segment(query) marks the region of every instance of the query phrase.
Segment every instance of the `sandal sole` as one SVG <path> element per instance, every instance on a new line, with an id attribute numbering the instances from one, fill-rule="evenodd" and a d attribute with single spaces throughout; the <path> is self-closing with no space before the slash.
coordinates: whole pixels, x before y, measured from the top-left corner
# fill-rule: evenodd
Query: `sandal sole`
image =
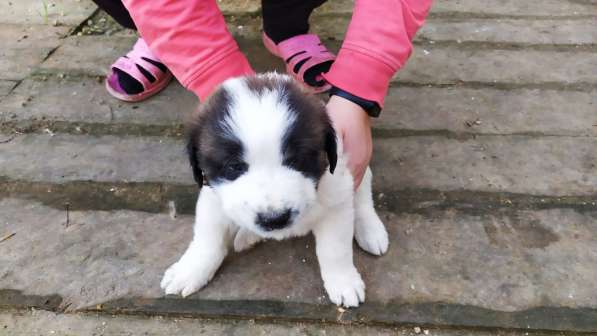
<path id="1" fill-rule="evenodd" d="M 105 80 L 105 85 L 106 89 L 110 95 L 119 100 L 127 102 L 139 102 L 149 98 L 155 95 L 164 89 L 170 82 L 173 78 L 172 72 L 168 72 L 165 76 L 157 81 L 150 89 L 135 95 L 130 95 L 123 93 L 118 92 L 110 86 L 108 80 L 108 76 Z"/>

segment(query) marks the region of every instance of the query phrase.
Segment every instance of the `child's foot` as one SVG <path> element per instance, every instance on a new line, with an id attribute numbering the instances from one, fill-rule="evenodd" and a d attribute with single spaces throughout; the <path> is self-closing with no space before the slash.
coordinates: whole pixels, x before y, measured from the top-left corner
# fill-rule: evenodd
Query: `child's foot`
<path id="1" fill-rule="evenodd" d="M 273 54 L 285 60 L 287 72 L 315 93 L 321 93 L 329 90 L 331 87 L 320 74 L 328 72 L 336 56 L 330 52 L 321 42 L 317 35 L 311 34 L 298 35 L 276 44 L 264 33 L 262 36 L 265 47 Z"/>
<path id="2" fill-rule="evenodd" d="M 130 52 L 125 56 L 119 58 L 112 66 L 112 71 L 107 77 L 105 82 L 107 91 L 114 97 L 121 100 L 131 102 L 138 102 L 154 95 L 166 87 L 173 77 L 171 73 L 149 49 L 143 38 L 139 38 Z"/>

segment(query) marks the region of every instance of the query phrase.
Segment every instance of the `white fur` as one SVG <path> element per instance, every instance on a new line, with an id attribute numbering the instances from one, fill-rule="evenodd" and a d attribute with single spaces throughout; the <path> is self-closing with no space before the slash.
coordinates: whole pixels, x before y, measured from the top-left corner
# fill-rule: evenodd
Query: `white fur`
<path id="1" fill-rule="evenodd" d="M 228 80 L 223 86 L 233 94 L 233 104 L 227 129 L 241 140 L 246 149 L 244 160 L 249 164 L 249 170 L 235 181 L 212 187 L 204 185 L 197 202 L 194 238 L 181 258 L 166 271 L 161 286 L 167 294 L 180 294 L 185 297 L 206 285 L 218 269 L 228 252 L 229 246 L 234 246 L 235 251 L 245 250 L 265 238 L 281 239 L 313 233 L 316 241 L 316 251 L 325 288 L 331 301 L 336 304 L 348 307 L 358 306 L 365 298 L 365 285 L 353 262 L 352 240 L 354 236 L 361 248 L 374 255 L 380 255 L 386 252 L 388 247 L 388 235 L 373 206 L 371 191 L 372 174 L 369 168 L 358 190 L 354 194 L 352 178 L 346 164 L 346 158 L 342 153 L 342 142 L 338 141 L 338 161 L 334 175 L 327 170 L 316 188 L 314 182 L 296 171 L 282 165 L 281 143 L 287 127 L 293 120 L 290 114 L 280 112 L 289 109 L 284 103 L 279 103 L 278 91 L 269 92 L 258 97 L 248 91 L 242 79 Z M 255 214 L 261 211 L 274 211 L 290 207 L 299 211 L 291 226 L 280 230 L 264 231 L 254 223 Z M 269 74 L 265 76 L 280 76 Z"/>

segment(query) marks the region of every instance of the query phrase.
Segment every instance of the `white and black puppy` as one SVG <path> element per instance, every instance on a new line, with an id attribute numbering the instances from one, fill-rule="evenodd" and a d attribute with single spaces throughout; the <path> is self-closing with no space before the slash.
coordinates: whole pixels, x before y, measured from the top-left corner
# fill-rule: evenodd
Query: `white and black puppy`
<path id="1" fill-rule="evenodd" d="M 316 251 L 325 288 L 331 301 L 337 305 L 356 306 L 365 299 L 365 285 L 353 262 L 352 240 L 355 236 L 360 247 L 376 256 L 385 253 L 388 247 L 388 235 L 373 206 L 371 187 L 372 174 L 368 168 L 360 187 L 354 193 L 353 182 L 342 149 L 342 142 L 338 141 L 323 104 L 320 100 L 307 94 L 288 76 L 270 73 L 251 77 L 228 80 L 203 104 L 190 128 L 188 143 L 188 152 L 194 175 L 198 183 L 209 182 L 201 189 L 196 208 L 196 218 L 193 239 L 183 256 L 165 272 L 161 285 L 167 294 L 189 295 L 208 283 L 220 266 L 232 245 L 236 251 L 241 251 L 264 239 L 282 239 L 314 233 L 316 243 Z"/>

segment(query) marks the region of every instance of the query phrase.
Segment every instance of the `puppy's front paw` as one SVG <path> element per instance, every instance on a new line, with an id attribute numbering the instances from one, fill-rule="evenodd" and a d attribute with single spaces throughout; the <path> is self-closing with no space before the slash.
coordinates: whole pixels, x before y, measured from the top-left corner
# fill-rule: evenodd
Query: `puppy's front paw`
<path id="1" fill-rule="evenodd" d="M 207 284 L 214 275 L 218 267 L 219 266 L 201 259 L 203 258 L 198 258 L 194 260 L 185 255 L 177 262 L 169 267 L 165 273 L 161 283 L 161 287 L 167 295 L 170 294 L 181 295 L 185 297 L 197 291 Z"/>
<path id="2" fill-rule="evenodd" d="M 365 285 L 358 271 L 354 268 L 341 272 L 328 272 L 328 274 L 322 274 L 325 288 L 331 301 L 338 306 L 351 307 L 356 307 L 365 300 Z"/>
<path id="3" fill-rule="evenodd" d="M 262 238 L 254 233 L 241 227 L 237 233 L 234 240 L 234 248 L 235 252 L 240 252 L 248 249 L 262 240 Z"/>
<path id="4" fill-rule="evenodd" d="M 369 211 L 358 215 L 356 219 L 355 232 L 355 237 L 359 246 L 368 253 L 379 256 L 387 252 L 389 244 L 388 234 L 383 223 L 374 211 Z"/>

